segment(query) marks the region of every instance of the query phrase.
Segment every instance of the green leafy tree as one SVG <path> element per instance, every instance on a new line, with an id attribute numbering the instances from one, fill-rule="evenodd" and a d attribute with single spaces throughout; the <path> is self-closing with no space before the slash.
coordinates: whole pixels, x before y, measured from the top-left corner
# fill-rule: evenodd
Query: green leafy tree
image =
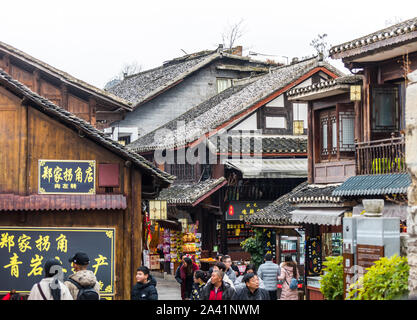
<path id="1" fill-rule="evenodd" d="M 390 258 L 384 257 L 376 261 L 374 265 L 366 269 L 367 271 L 358 281 L 351 286 L 351 291 L 349 292 L 348 299 L 353 300 L 387 300 L 400 299 L 408 296 L 408 288 L 409 266 L 406 257 L 400 257 L 395 255 Z"/>
<path id="2" fill-rule="evenodd" d="M 343 256 L 328 256 L 323 263 L 325 267 L 324 274 L 321 278 L 320 283 L 320 290 L 326 300 L 342 300 L 344 292 L 343 283 Z"/>
<path id="3" fill-rule="evenodd" d="M 254 230 L 254 236 L 250 237 L 243 241 L 240 244 L 243 249 L 251 255 L 251 261 L 257 266 L 255 267 L 259 267 L 259 265 L 263 263 L 264 253 L 263 247 L 264 235 L 263 229 L 257 228 L 255 229 Z"/>

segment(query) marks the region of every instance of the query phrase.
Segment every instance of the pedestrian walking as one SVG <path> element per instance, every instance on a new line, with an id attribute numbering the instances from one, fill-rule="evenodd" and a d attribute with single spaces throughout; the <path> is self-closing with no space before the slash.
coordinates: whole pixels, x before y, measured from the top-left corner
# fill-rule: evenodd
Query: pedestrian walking
<path id="1" fill-rule="evenodd" d="M 218 254 L 217 254 L 215 259 L 216 259 L 217 262 L 221 262 L 222 258 L 224 255 L 220 253 Z M 211 278 L 211 272 L 212 274 L 213 268 L 215 266 L 213 266 L 209 268 L 209 275 Z"/>
<path id="2" fill-rule="evenodd" d="M 45 277 L 39 282 L 33 285 L 29 295 L 28 300 L 74 300 L 69 290 L 59 278 L 60 275 L 62 275 L 62 264 L 58 260 L 54 259 L 48 259 L 45 263 L 44 267 Z"/>
<path id="3" fill-rule="evenodd" d="M 271 300 L 277 300 L 277 284 L 278 276 L 280 273 L 280 267 L 272 261 L 272 254 L 265 254 L 264 260 L 265 262 L 259 266 L 258 272 L 258 276 L 262 279 L 264 283 L 265 289 L 269 292 Z"/>
<path id="4" fill-rule="evenodd" d="M 185 259 L 184 257 L 184 262 L 180 269 L 180 277 L 182 281 L 181 286 L 181 294 L 182 300 L 190 300 L 191 298 L 194 280 L 193 279 L 194 272 L 200 268 L 191 260 L 191 258 L 186 257 Z"/>
<path id="5" fill-rule="evenodd" d="M 283 280 L 282 289 L 280 300 L 298 300 L 298 288 L 291 289 L 290 286 L 291 281 L 294 277 L 298 282 L 299 275 L 296 262 L 293 261 L 291 256 L 287 255 L 285 258 L 284 263 L 281 269 L 281 274 L 278 278 L 279 280 Z"/>
<path id="6" fill-rule="evenodd" d="M 240 271 L 238 267 L 239 266 L 237 266 L 234 264 L 232 264 L 231 267 L 233 270 L 235 274 L 236 278 L 240 276 Z"/>
<path id="7" fill-rule="evenodd" d="M 238 277 L 237 278 L 234 284 L 235 285 L 235 289 L 241 288 L 246 286 L 245 282 L 243 280 L 244 276 L 248 273 L 253 273 L 257 275 L 256 269 L 256 265 L 252 263 L 247 265 L 243 275 L 242 275 Z M 265 286 L 263 280 L 258 276 L 259 284 L 259 288 L 265 289 Z"/>
<path id="8" fill-rule="evenodd" d="M 223 281 L 224 272 L 220 270 L 213 270 L 211 277 L 206 286 L 202 289 L 200 300 L 233 300 L 235 297 L 235 291 L 227 282 Z"/>
<path id="9" fill-rule="evenodd" d="M 149 270 L 146 266 L 142 266 L 137 269 L 136 280 L 137 282 L 133 288 L 131 296 L 131 300 L 158 300 L 158 295 L 156 287 L 157 283 L 156 279 L 151 275 Z"/>
<path id="10" fill-rule="evenodd" d="M 228 255 L 226 255 L 222 257 L 222 261 L 225 265 L 226 266 L 226 270 L 225 272 L 226 274 L 230 279 L 233 282 L 233 284 L 236 279 L 236 275 L 234 271 L 231 267 L 232 265 L 232 261 L 230 256 Z"/>
<path id="11" fill-rule="evenodd" d="M 194 280 L 192 294 L 191 300 L 200 300 L 203 288 L 204 288 L 208 280 L 208 274 L 204 271 L 200 270 L 196 270 L 194 274 Z"/>
<path id="12" fill-rule="evenodd" d="M 175 273 L 175 277 L 176 281 L 180 284 L 182 284 L 182 280 L 180 274 L 180 269 L 184 262 L 185 255 L 184 253 L 180 253 L 180 260 L 181 260 L 180 264 L 177 268 Z"/>
<path id="13" fill-rule="evenodd" d="M 69 276 L 67 281 L 65 281 L 65 284 L 68 288 L 74 300 L 99 300 L 100 296 L 99 292 L 100 290 L 100 286 L 93 272 L 87 269 L 89 265 L 90 260 L 87 254 L 82 252 L 77 252 L 73 257 L 69 259 L 69 262 L 72 263 L 75 273 Z"/>
<path id="14" fill-rule="evenodd" d="M 259 287 L 259 277 L 253 272 L 249 272 L 251 273 L 246 273 L 243 279 L 245 286 L 238 288 L 236 292 L 236 300 L 270 300 L 270 295 L 266 290 Z"/>
<path id="15" fill-rule="evenodd" d="M 227 283 L 235 290 L 235 286 L 233 281 L 229 278 L 225 272 L 226 272 L 226 265 L 222 262 L 217 262 L 213 267 L 213 271 L 219 270 L 223 272 L 224 273 L 223 280 L 223 281 Z M 207 284 L 211 282 L 211 276 L 210 274 L 210 278 L 207 283 Z"/>

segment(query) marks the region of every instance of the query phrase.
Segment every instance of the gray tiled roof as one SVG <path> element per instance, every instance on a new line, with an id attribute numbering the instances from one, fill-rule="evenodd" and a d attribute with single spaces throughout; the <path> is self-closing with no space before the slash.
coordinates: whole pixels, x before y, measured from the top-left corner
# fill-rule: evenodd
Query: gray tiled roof
<path id="1" fill-rule="evenodd" d="M 417 37 L 417 17 L 413 18 L 380 30 L 362 37 L 334 46 L 330 50 L 330 54 L 332 58 L 338 58 L 334 56 L 341 53 L 344 53 L 344 56 L 354 55 L 358 53 L 354 50 L 360 48 L 362 53 L 363 52 L 367 51 L 367 47 L 371 46 L 375 43 L 381 42 L 380 46 L 383 46 L 382 43 L 385 40 L 389 40 L 391 41 L 386 41 L 385 45 L 388 46 L 396 43 L 396 38 L 402 35 L 409 34 L 413 38 Z"/>
<path id="2" fill-rule="evenodd" d="M 72 113 L 52 103 L 52 102 L 32 91 L 27 87 L 14 79 L 0 68 L 0 84 L 4 85 L 10 90 L 21 96 L 41 111 L 62 122 L 69 126 L 74 127 L 81 132 L 87 137 L 106 148 L 127 159 L 149 174 L 153 175 L 166 184 L 170 184 L 174 181 L 175 177 L 159 169 L 141 156 L 129 150 L 118 143 L 106 137 L 104 133 L 94 127 L 86 121 L 76 116 Z"/>
<path id="3" fill-rule="evenodd" d="M 290 201 L 293 205 L 302 206 L 326 206 L 340 205 L 344 203 L 344 198 L 339 196 L 335 196 L 331 193 L 341 184 L 328 184 L 320 185 L 310 184 L 298 192 L 294 195 L 290 197 Z"/>
<path id="4" fill-rule="evenodd" d="M 272 69 L 269 73 L 255 78 L 234 88 L 230 88 L 197 106 L 188 112 L 170 122 L 167 126 L 163 126 L 130 144 L 130 148 L 138 152 L 142 152 L 159 148 L 161 149 L 178 147 L 183 146 L 198 139 L 207 133 L 225 124 L 232 119 L 236 119 L 229 125 L 238 121 L 238 116 L 248 109 L 277 91 L 282 89 L 291 84 L 305 74 L 317 67 L 324 67 L 336 71 L 333 66 L 314 57 L 295 64 L 285 66 Z M 156 134 L 160 129 L 168 129 L 172 134 Z M 178 128 L 173 128 L 179 120 L 185 121 L 185 125 Z"/>
<path id="5" fill-rule="evenodd" d="M 307 136 L 283 136 L 279 135 L 275 136 L 267 135 L 263 136 L 237 135 L 238 136 L 231 135 L 219 135 L 215 137 L 217 139 L 215 149 L 216 153 L 245 153 L 262 152 L 263 154 L 268 153 L 307 153 Z M 259 147 L 262 146 L 262 150 L 255 150 Z"/>
<path id="6" fill-rule="evenodd" d="M 282 196 L 270 204 L 253 215 L 249 215 L 244 217 L 245 222 L 255 225 L 260 225 L 264 224 L 273 225 L 292 225 L 291 212 L 295 209 L 290 202 L 290 198 L 295 196 L 299 191 L 305 189 L 307 185 L 307 182 L 303 182 L 292 190 L 292 191 Z"/>
<path id="7" fill-rule="evenodd" d="M 174 85 L 189 75 L 207 65 L 216 59 L 224 57 L 236 60 L 256 62 L 256 65 L 269 66 L 267 63 L 255 61 L 249 58 L 230 54 L 217 50 L 212 51 L 203 51 L 191 54 L 165 62 L 162 66 L 129 76 L 120 82 L 110 87 L 108 91 L 131 102 L 136 107 L 154 97 L 165 90 Z"/>
<path id="8" fill-rule="evenodd" d="M 335 189 L 332 193 L 335 196 L 358 196 L 373 195 L 396 194 L 406 194 L 408 188 L 411 183 L 411 176 L 407 173 L 395 173 L 391 174 L 365 175 L 354 176 L 347 179 L 342 185 Z"/>
<path id="9" fill-rule="evenodd" d="M 304 87 L 288 90 L 287 95 L 290 99 L 290 100 L 294 99 L 308 96 L 317 93 L 322 93 L 328 91 L 334 90 L 338 88 L 345 88 L 349 89 L 350 85 L 362 83 L 362 77 L 357 75 L 350 75 L 314 84 Z"/>
<path id="10" fill-rule="evenodd" d="M 217 187 L 224 183 L 227 180 L 223 177 L 216 179 L 210 179 L 199 182 L 191 182 L 187 183 L 183 182 L 175 183 L 168 188 L 161 191 L 157 199 L 158 200 L 167 200 L 168 204 L 182 205 L 187 206 L 192 205 L 198 200 L 212 190 Z"/>
<path id="11" fill-rule="evenodd" d="M 27 62 L 35 66 L 41 70 L 45 70 L 50 72 L 61 80 L 69 83 L 76 86 L 79 86 L 85 90 L 90 92 L 98 96 L 111 101 L 120 105 L 127 110 L 132 110 L 129 102 L 117 96 L 89 84 L 72 76 L 71 75 L 52 66 L 31 56 L 26 53 L 19 50 L 6 43 L 0 42 L 0 49 L 5 50 L 10 53 Z"/>

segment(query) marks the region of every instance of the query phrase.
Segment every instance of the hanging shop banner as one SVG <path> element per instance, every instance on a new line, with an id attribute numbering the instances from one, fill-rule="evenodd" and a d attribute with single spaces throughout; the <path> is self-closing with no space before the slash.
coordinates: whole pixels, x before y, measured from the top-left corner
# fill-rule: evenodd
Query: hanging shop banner
<path id="1" fill-rule="evenodd" d="M 320 274 L 322 267 L 322 255 L 321 236 L 317 236 L 315 237 L 306 237 L 306 270 L 308 276 L 317 276 Z"/>
<path id="2" fill-rule="evenodd" d="M 47 259 L 57 259 L 62 263 L 63 275 L 65 281 L 74 271 L 69 260 L 78 252 L 84 252 L 90 257 L 90 263 L 88 269 L 94 272 L 100 285 L 100 294 L 109 295 L 115 294 L 114 284 L 115 272 L 115 228 L 96 228 L 92 229 L 82 228 L 48 228 L 14 227 L 0 227 L 0 294 L 8 293 L 12 288 L 18 292 L 29 293 L 33 285 L 45 277 L 43 268 Z"/>
<path id="3" fill-rule="evenodd" d="M 265 234 L 263 241 L 264 254 L 268 254 L 266 253 L 272 254 L 273 258 L 277 257 L 276 256 L 276 233 L 274 230 L 268 229 L 264 229 L 264 236 Z"/>
<path id="4" fill-rule="evenodd" d="M 257 212 L 268 205 L 271 202 L 267 201 L 230 201 L 228 211 L 227 209 L 226 216 L 226 220 L 235 220 L 242 221 L 244 220 L 244 216 L 249 215 L 251 215 Z"/>
<path id="5" fill-rule="evenodd" d="M 38 194 L 95 194 L 96 168 L 96 164 L 94 160 L 88 161 L 74 160 L 39 160 L 38 178 L 39 182 Z"/>

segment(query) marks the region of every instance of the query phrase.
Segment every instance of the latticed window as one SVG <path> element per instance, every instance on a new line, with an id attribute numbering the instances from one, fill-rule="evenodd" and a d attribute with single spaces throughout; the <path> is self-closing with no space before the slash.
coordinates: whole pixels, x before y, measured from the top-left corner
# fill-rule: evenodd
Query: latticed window
<path id="1" fill-rule="evenodd" d="M 196 180 L 197 176 L 197 169 L 196 165 L 192 164 L 173 164 L 169 166 L 169 171 L 172 175 L 176 176 L 178 181 L 192 181 Z"/>
<path id="2" fill-rule="evenodd" d="M 339 159 L 342 157 L 353 157 L 355 149 L 354 140 L 354 125 L 355 116 L 352 104 L 338 104 L 334 107 L 319 111 L 320 131 L 320 143 L 319 147 L 320 153 L 320 158 L 323 160 L 328 160 Z"/>

